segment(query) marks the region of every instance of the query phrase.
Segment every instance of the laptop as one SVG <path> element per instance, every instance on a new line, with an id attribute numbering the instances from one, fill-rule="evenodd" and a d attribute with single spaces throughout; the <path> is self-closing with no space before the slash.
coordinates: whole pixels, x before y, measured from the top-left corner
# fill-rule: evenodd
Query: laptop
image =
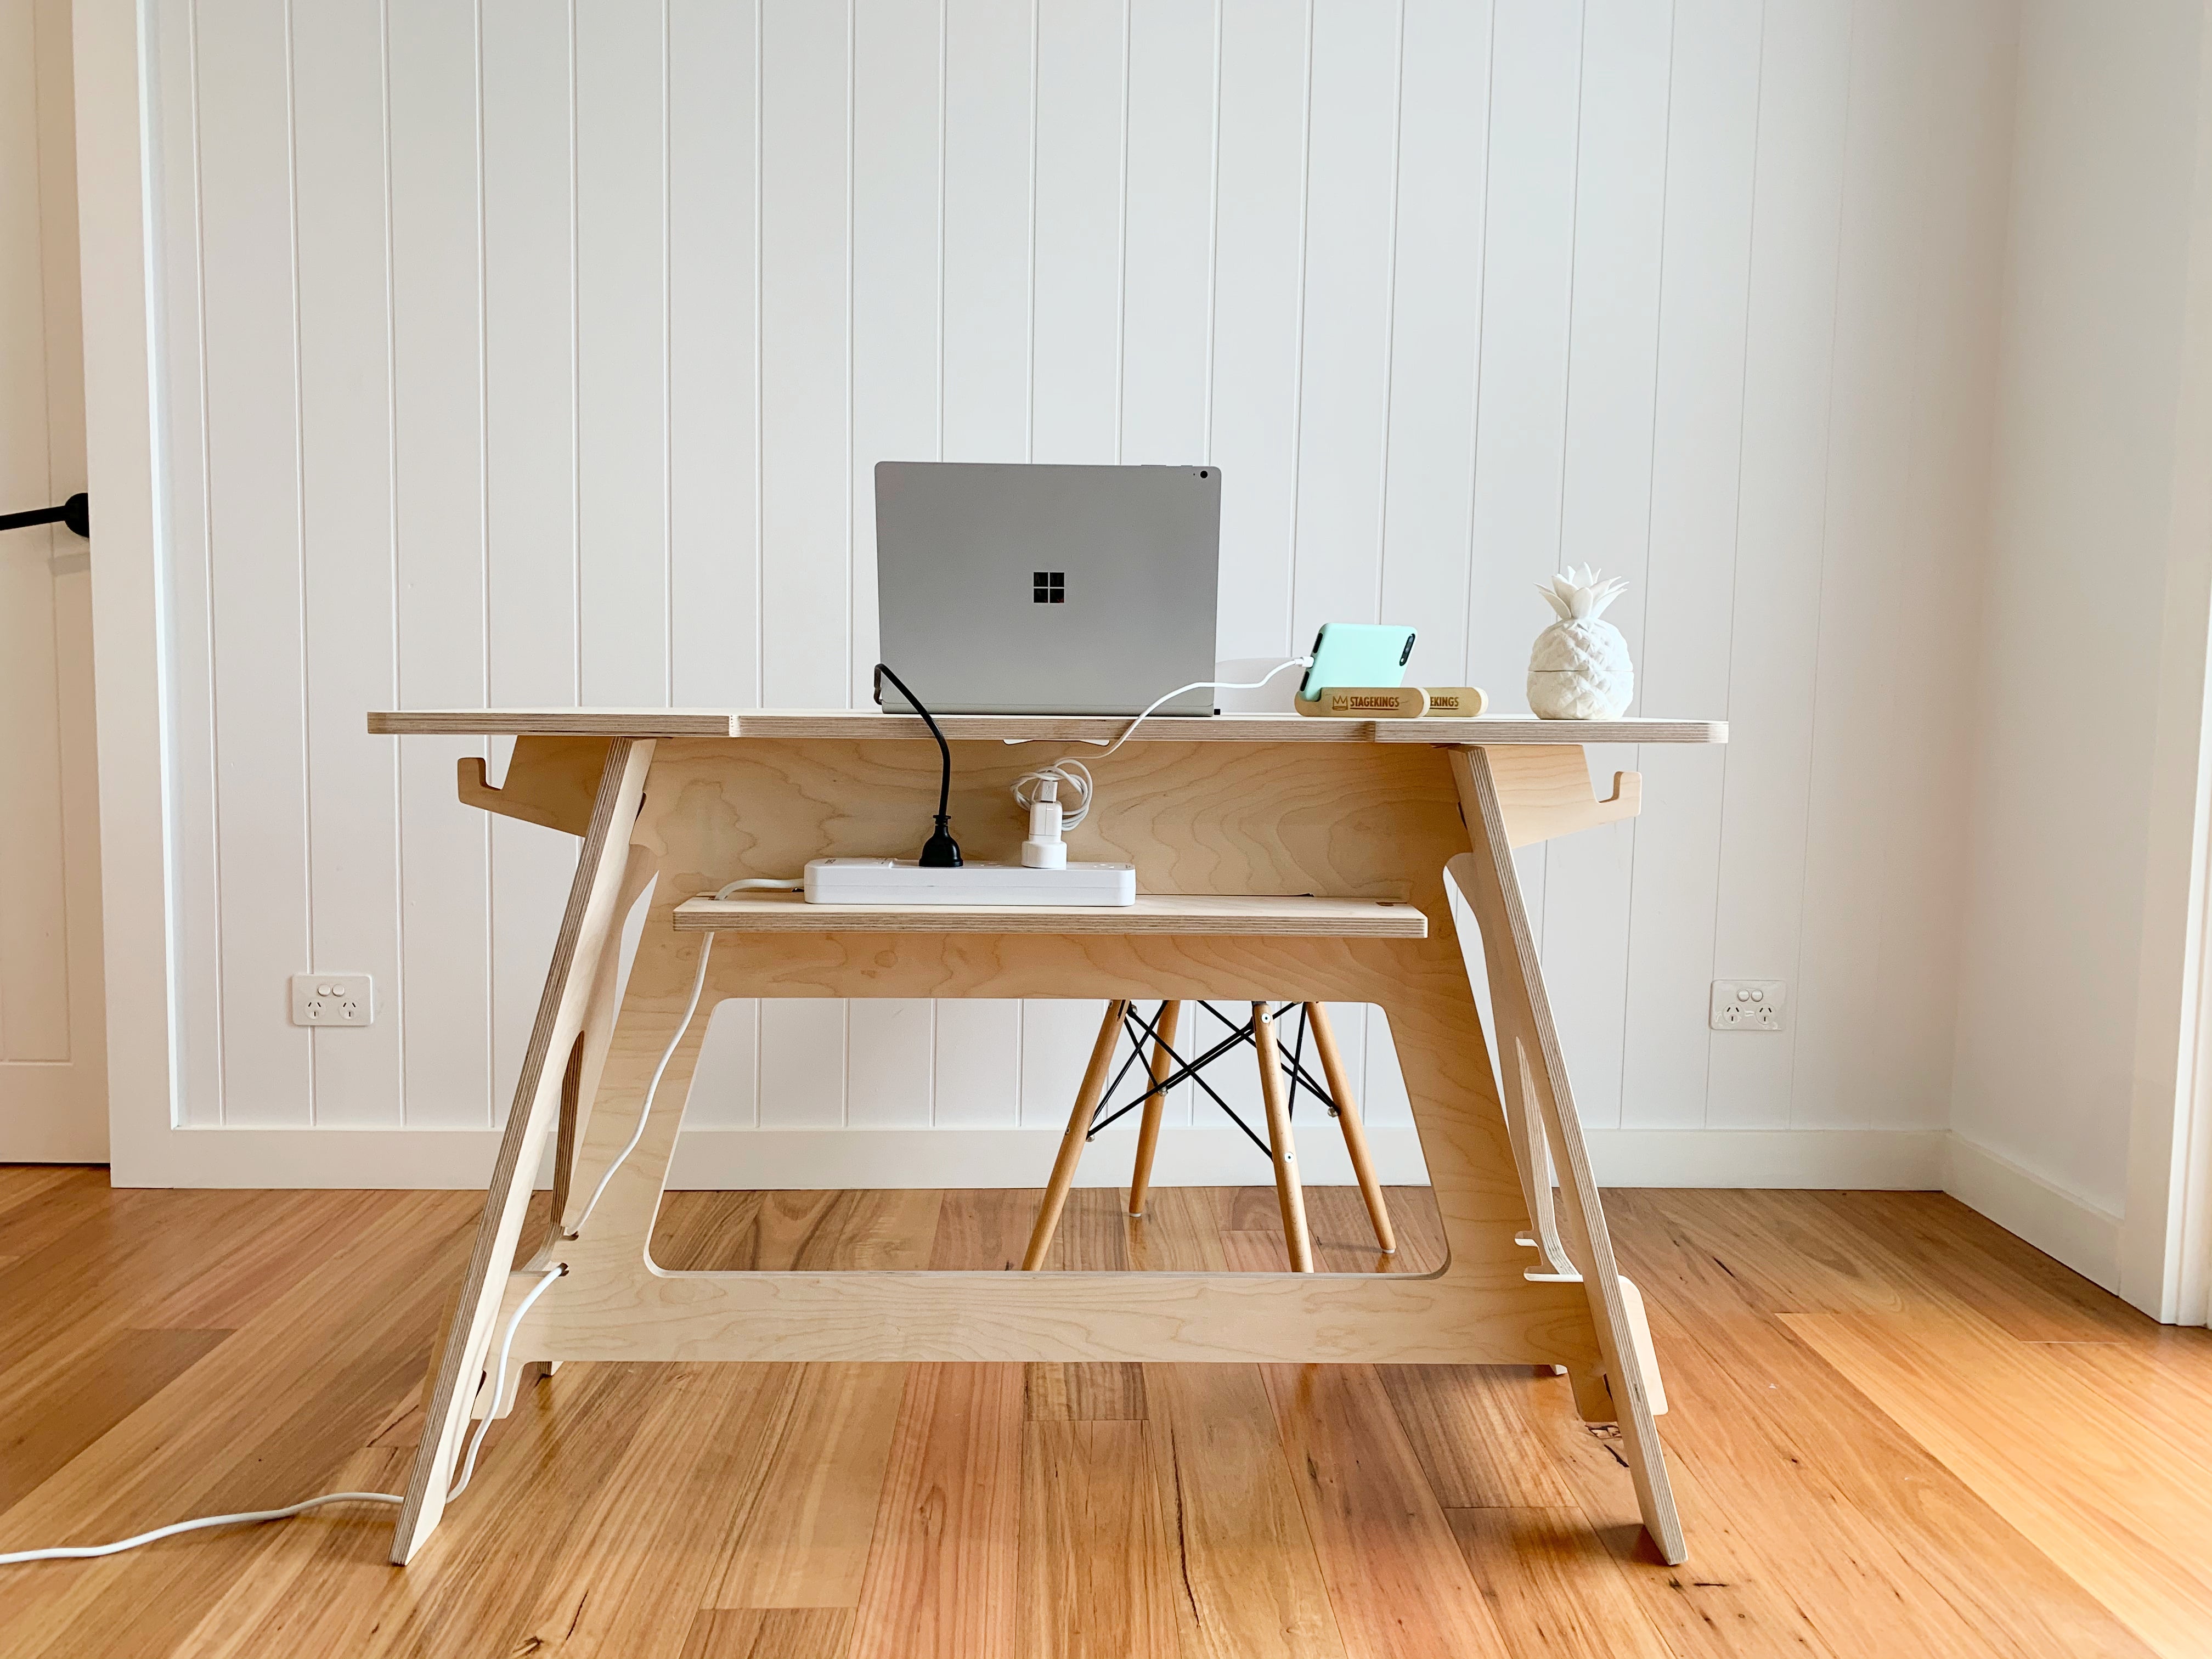
<path id="1" fill-rule="evenodd" d="M 934 713 L 1135 715 L 1168 690 L 1214 678 L 1221 475 L 1218 467 L 963 464 L 884 461 L 874 468 L 881 657 Z M 1215 693 L 1200 688 L 1164 705 L 1159 714 L 1210 715 Z M 906 712 L 906 701 L 886 683 L 881 692 L 884 708 Z"/>

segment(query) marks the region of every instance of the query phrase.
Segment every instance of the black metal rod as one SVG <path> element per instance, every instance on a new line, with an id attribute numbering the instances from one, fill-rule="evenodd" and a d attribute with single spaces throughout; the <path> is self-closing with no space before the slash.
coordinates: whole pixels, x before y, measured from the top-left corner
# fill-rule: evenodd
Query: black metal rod
<path id="1" fill-rule="evenodd" d="M 88 496 L 81 491 L 58 506 L 13 514 L 0 514 L 0 531 L 60 523 L 81 538 L 88 538 Z"/>

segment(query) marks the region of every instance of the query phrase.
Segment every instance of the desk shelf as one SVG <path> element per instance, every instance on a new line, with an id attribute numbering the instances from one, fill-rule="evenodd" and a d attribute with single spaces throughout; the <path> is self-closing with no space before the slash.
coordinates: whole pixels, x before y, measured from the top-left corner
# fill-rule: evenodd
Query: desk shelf
<path id="1" fill-rule="evenodd" d="M 696 897 L 676 907 L 673 925 L 678 931 L 775 933 L 1043 933 L 1062 935 L 1242 935 L 1246 936 L 1425 939 L 1429 926 L 1425 914 L 1411 904 L 1334 897 L 1196 895 L 1143 895 L 1128 906 L 989 906 L 810 904 L 798 893 L 757 893 L 727 901 Z"/>

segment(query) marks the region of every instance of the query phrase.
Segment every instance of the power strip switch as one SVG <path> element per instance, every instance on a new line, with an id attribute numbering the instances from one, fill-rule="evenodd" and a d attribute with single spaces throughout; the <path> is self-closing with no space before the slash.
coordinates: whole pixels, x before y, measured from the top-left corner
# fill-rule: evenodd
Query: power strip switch
<path id="1" fill-rule="evenodd" d="M 1712 982 L 1710 1024 L 1712 1030 L 1778 1032 L 1787 1028 L 1787 982 L 1778 979 L 1746 980 L 1717 980 Z"/>
<path id="2" fill-rule="evenodd" d="M 306 1027 L 367 1026 L 372 1023 L 374 1013 L 373 976 L 364 974 L 308 974 L 295 975 L 290 979 L 292 1024 Z"/>

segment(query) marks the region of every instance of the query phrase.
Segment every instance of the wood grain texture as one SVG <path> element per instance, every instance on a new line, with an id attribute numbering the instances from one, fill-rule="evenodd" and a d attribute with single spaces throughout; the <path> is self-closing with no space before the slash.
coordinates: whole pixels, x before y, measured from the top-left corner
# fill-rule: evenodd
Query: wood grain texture
<path id="1" fill-rule="evenodd" d="M 1067 1659 L 1121 1659 L 1126 1655 L 1170 1652 L 1177 1644 L 1178 1579 L 1173 1542 L 1156 1489 L 1147 1426 L 1138 1421 L 1030 1421 L 1022 1431 L 1022 1486 L 1018 1653 L 1067 1656 Z"/>
<path id="2" fill-rule="evenodd" d="M 2212 1528 L 2203 1415 L 2212 1397 L 2212 1336 L 2160 1329 L 1933 1194 L 1913 1226 L 1856 1195 L 1638 1193 L 1616 1208 L 1620 1261 L 1644 1285 L 1681 1395 L 1668 1420 L 1678 1495 L 1698 1548 L 1689 1569 L 1666 1568 L 1644 1536 L 1616 1429 L 1581 1422 L 1566 1382 L 1521 1367 L 1379 1368 L 1336 1401 L 1294 1401 L 1291 1439 L 1255 1366 L 1032 1366 L 997 1377 L 963 1366 L 922 1413 L 896 1395 L 892 1430 L 938 1437 L 896 1507 L 860 1502 L 878 1468 L 850 1389 L 888 1395 L 892 1367 L 569 1365 L 495 1425 L 476 1481 L 406 1573 L 384 1562 L 388 1511 L 327 1510 L 280 1526 L 203 1535 L 102 1562 L 10 1569 L 0 1583 L 0 1648 L 25 1658 L 268 1659 L 519 1652 L 677 1659 L 687 1652 L 848 1657 L 860 1607 L 716 1607 L 729 1584 L 852 1585 L 854 1562 L 896 1547 L 908 1607 L 1002 1652 L 1079 1652 L 1110 1631 L 1135 1659 L 1326 1659 L 1383 1650 L 1411 1627 L 1490 1620 L 1509 1650 L 1731 1659 L 1906 1654 L 1953 1659 L 2138 1659 L 2179 1649 L 2197 1607 L 2192 1540 Z M 472 1221 L 465 1194 L 118 1193 L 70 1180 L 0 1314 L 52 1334 L 3 1370 L 12 1423 L 57 1420 L 105 1387 L 144 1396 L 0 1516 L 0 1549 L 114 1536 L 166 1521 L 340 1487 L 394 1490 L 421 1419 L 413 1370 Z M 660 1248 L 702 1260 L 850 1267 L 889 1261 L 1003 1272 L 1035 1193 L 948 1194 L 888 1208 L 860 1194 L 671 1194 Z M 1275 1216 L 1271 1188 L 1168 1189 L 1137 1238 L 1161 1262 L 1236 1261 L 1255 1234 L 1230 1224 Z M 233 1333 L 150 1393 L 122 1340 L 211 1310 L 234 1319 Z M 2103 1339 L 2021 1338 L 2004 1323 L 2060 1310 Z M 1391 1190 L 1409 1254 L 1434 1226 L 1428 1193 Z M 1315 1215 L 1364 1231 L 1358 1193 L 1313 1188 Z M 2012 1518 L 2019 1485 L 2063 1519 Z M 1081 1562 L 1021 1519 L 1028 1512 L 1089 1552 Z M 1377 1607 L 1391 1583 L 1412 1583 L 1413 1613 Z M 1839 1365 L 1805 1337 L 1852 1344 Z M 1012 1466 L 1053 1429 L 1042 1461 Z M 1438 1577 L 1440 1543 L 1463 1565 Z"/>
<path id="3" fill-rule="evenodd" d="M 580 836 L 586 832 L 609 738 L 572 736 L 525 736 L 517 738 L 502 785 L 495 789 L 487 784 L 485 763 L 482 757 L 464 757 L 457 763 L 459 799 L 465 805 Z"/>
<path id="4" fill-rule="evenodd" d="M 717 1607 L 829 1607 L 857 1606 L 906 1382 L 905 1367 L 883 1365 L 805 1366 L 794 1385 L 794 1399 L 770 1460 L 760 1476 L 763 1497 L 752 1505 L 732 1546 L 730 1563 L 711 1599 Z"/>
<path id="5" fill-rule="evenodd" d="M 763 892 L 726 902 L 701 896 L 676 906 L 672 926 L 679 930 L 723 933 L 933 933 L 1091 934 L 1253 935 L 1297 937 L 1425 938 L 1427 919 L 1411 905 L 1332 898 L 1141 894 L 1127 906 L 810 904 L 800 894 Z"/>
<path id="6" fill-rule="evenodd" d="M 1348 1654 L 1358 1656 L 1509 1655 L 1511 1651 L 1486 1607 L 1374 1370 L 1365 1366 L 1267 1367 L 1263 1373 L 1299 1499 Z"/>
<path id="7" fill-rule="evenodd" d="M 370 735 L 514 735 L 644 738 L 750 737 L 777 738 L 906 739 L 927 744 L 931 740 L 917 717 L 861 710 L 710 710 L 580 708 L 457 708 L 378 711 L 367 716 Z M 1206 719 L 1158 719 L 1139 728 L 1132 742 L 1156 741 L 1528 744 L 1717 744 L 1727 742 L 1727 722 L 1644 718 L 1569 723 L 1509 716 L 1422 720 L 1416 724 L 1380 720 L 1306 720 L 1295 714 L 1221 714 Z M 1127 717 L 946 714 L 939 720 L 949 738 L 986 741 L 1111 741 L 1128 728 Z"/>
<path id="8" fill-rule="evenodd" d="M 909 1370 L 855 1626 L 851 1659 L 1016 1659 L 1025 1652 L 1018 1637 L 1018 1553 L 1021 1522 L 1022 1372 L 1009 1365 L 925 1365 Z"/>

